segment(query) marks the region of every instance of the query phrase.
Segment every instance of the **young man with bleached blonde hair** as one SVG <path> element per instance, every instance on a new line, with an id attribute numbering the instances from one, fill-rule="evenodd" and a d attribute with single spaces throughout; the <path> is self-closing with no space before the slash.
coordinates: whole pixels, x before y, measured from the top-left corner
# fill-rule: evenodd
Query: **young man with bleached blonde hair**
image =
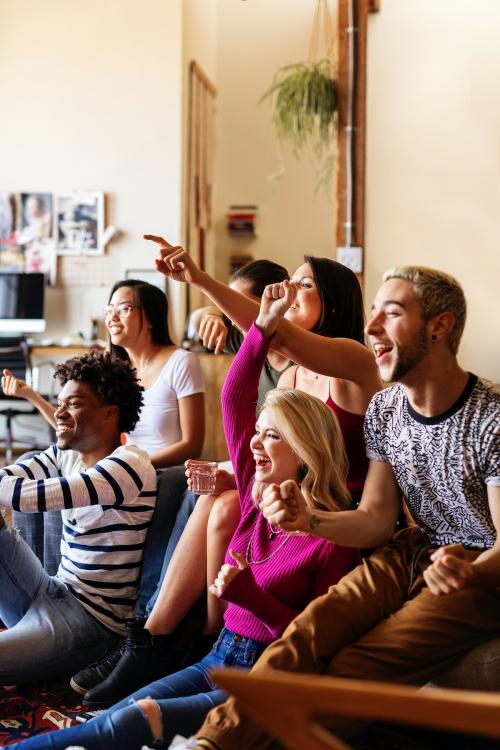
<path id="1" fill-rule="evenodd" d="M 355 511 L 330 514 L 290 505 L 286 499 L 276 500 L 263 510 L 269 522 L 286 530 L 304 530 L 347 546 L 380 548 L 324 595 L 312 602 L 264 652 L 253 668 L 253 673 L 298 672 L 373 680 L 386 680 L 421 685 L 467 651 L 498 634 L 500 614 L 500 388 L 461 369 L 455 356 L 465 321 L 465 299 L 459 283 L 445 273 L 422 267 L 404 267 L 388 272 L 376 297 L 367 329 L 383 381 L 396 383 L 373 397 L 365 419 L 365 436 L 370 466 L 360 505 Z M 247 718 L 240 702 L 232 698 L 212 711 L 189 747 L 213 750 L 261 750 L 280 747 L 269 734 Z M 404 496 L 416 524 L 392 536 Z"/>
<path id="2" fill-rule="evenodd" d="M 443 312 L 450 312 L 454 315 L 455 323 L 447 339 L 451 351 L 456 354 L 464 328 L 466 319 L 466 302 L 464 292 L 458 281 L 451 276 L 435 269 L 419 266 L 402 266 L 387 270 L 383 275 L 383 282 L 393 279 L 400 279 L 411 282 L 415 296 L 421 305 L 423 319 L 427 321 Z"/>

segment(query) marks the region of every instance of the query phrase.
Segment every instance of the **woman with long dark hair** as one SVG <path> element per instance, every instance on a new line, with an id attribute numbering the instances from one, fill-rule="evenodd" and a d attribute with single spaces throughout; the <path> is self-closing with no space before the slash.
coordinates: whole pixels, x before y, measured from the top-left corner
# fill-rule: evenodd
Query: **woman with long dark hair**
<path id="1" fill-rule="evenodd" d="M 347 484 L 354 503 L 360 496 L 367 469 L 363 435 L 364 414 L 371 398 L 382 386 L 373 354 L 364 344 L 364 315 L 361 289 L 355 274 L 345 266 L 333 260 L 306 255 L 303 263 L 291 277 L 296 289 L 296 298 L 279 322 L 271 348 L 299 365 L 286 370 L 278 385 L 285 387 L 296 387 L 320 398 L 332 408 L 338 418 L 344 437 L 349 465 Z M 181 246 L 174 247 L 161 237 L 145 234 L 145 238 L 159 244 L 160 257 L 156 262 L 157 269 L 173 280 L 193 284 L 202 291 L 242 330 L 248 330 L 258 314 L 258 304 L 234 291 L 197 267 L 193 260 Z"/>
<path id="2" fill-rule="evenodd" d="M 127 442 L 134 443 L 148 452 L 153 464 L 157 469 L 180 464 L 189 458 L 195 458 L 200 454 L 204 436 L 204 412 L 203 379 L 199 363 L 195 355 L 177 347 L 172 341 L 168 327 L 168 305 L 166 296 L 158 287 L 139 280 L 127 279 L 116 283 L 111 291 L 108 305 L 104 309 L 104 319 L 110 338 L 110 348 L 112 356 L 128 360 L 135 370 L 144 389 L 144 403 L 139 422 L 135 430 L 126 436 Z"/>

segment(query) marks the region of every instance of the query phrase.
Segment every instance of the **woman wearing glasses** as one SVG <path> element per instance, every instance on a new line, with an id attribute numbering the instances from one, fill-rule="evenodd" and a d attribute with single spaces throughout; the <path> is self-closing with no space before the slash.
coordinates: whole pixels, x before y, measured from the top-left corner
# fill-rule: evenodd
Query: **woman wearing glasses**
<path id="1" fill-rule="evenodd" d="M 144 388 L 144 404 L 137 427 L 126 436 L 127 443 L 132 443 L 147 451 L 156 469 L 182 464 L 187 459 L 199 456 L 204 439 L 204 410 L 203 379 L 199 362 L 195 355 L 175 346 L 170 336 L 167 320 L 168 311 L 167 300 L 163 292 L 155 286 L 141 281 L 131 279 L 117 282 L 112 288 L 109 303 L 104 309 L 104 319 L 110 338 L 110 349 L 114 357 L 129 360 L 132 367 L 136 369 L 139 380 Z"/>

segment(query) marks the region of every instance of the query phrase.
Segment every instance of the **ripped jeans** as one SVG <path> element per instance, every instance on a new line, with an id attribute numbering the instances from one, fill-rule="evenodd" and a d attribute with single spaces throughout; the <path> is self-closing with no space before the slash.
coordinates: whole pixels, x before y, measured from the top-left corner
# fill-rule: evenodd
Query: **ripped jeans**
<path id="1" fill-rule="evenodd" d="M 0 633 L 0 685 L 25 684 L 72 674 L 75 670 L 102 656 L 116 643 L 118 636 L 100 624 L 91 614 L 86 611 L 58 578 L 49 576 L 36 556 L 17 531 L 6 524 L 0 529 L 0 617 L 9 630 Z"/>
<path id="2" fill-rule="evenodd" d="M 10 747 L 15 750 L 19 747 L 23 750 L 63 750 L 71 745 L 79 745 L 94 750 L 139 750 L 144 745 L 166 748 L 176 734 L 188 736 L 193 734 L 203 722 L 209 711 L 226 700 L 227 694 L 213 684 L 209 674 L 211 667 L 234 666 L 249 670 L 267 645 L 236 634 L 224 628 L 210 653 L 198 663 L 144 687 L 85 724 L 37 736 Z M 149 697 L 156 701 L 161 712 L 163 728 L 163 741 L 154 743 L 148 722 L 139 706 L 134 701 Z"/>

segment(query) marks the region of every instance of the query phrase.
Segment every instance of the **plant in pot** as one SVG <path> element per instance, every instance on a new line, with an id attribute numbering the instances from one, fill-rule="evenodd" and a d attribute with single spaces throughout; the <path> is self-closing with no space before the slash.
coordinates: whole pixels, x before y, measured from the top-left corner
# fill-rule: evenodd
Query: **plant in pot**
<path id="1" fill-rule="evenodd" d="M 336 128 L 336 114 L 338 110 L 338 88 L 331 57 L 333 38 L 331 32 L 326 0 L 318 0 L 312 28 L 309 61 L 285 66 L 278 69 L 269 88 L 264 94 L 260 101 L 271 99 L 273 108 L 273 121 L 278 138 L 283 147 L 292 152 L 298 159 L 308 155 L 317 164 L 319 178 L 317 187 L 329 187 L 334 167 L 334 152 Z M 326 48 L 330 55 L 315 62 L 322 8 L 324 17 Z"/>

